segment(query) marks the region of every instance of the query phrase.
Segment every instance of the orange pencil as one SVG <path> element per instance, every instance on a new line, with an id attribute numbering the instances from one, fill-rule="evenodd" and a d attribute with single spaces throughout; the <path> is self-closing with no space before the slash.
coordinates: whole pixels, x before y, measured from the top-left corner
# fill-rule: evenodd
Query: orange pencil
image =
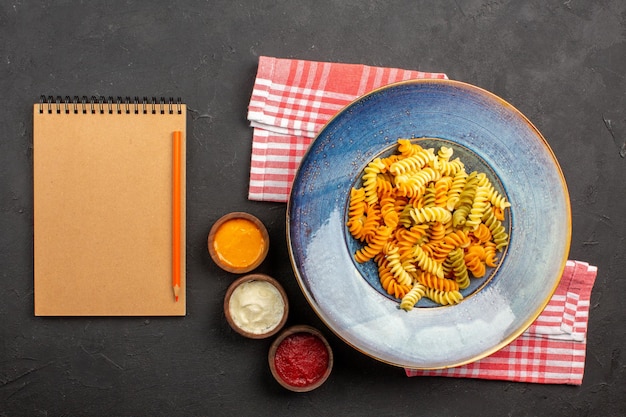
<path id="1" fill-rule="evenodd" d="M 173 181 L 172 186 L 172 279 L 172 284 L 176 302 L 179 298 L 181 271 L 181 174 L 182 131 L 175 131 L 173 134 L 173 143 L 172 176 Z"/>

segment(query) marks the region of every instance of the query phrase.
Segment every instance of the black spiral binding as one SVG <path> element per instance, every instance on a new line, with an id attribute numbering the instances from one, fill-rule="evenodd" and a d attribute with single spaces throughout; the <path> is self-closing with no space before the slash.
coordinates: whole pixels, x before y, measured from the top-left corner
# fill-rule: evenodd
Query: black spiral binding
<path id="1" fill-rule="evenodd" d="M 39 109 L 39 113 L 59 114 L 63 113 L 86 114 L 133 114 L 171 114 L 182 114 L 182 103 L 180 97 L 176 99 L 170 97 L 169 99 L 152 97 L 151 100 L 147 97 L 140 98 L 122 97 L 113 98 L 115 97 L 93 96 L 89 98 L 86 96 L 63 97 L 59 96 L 48 96 L 42 95 L 40 99 Z"/>

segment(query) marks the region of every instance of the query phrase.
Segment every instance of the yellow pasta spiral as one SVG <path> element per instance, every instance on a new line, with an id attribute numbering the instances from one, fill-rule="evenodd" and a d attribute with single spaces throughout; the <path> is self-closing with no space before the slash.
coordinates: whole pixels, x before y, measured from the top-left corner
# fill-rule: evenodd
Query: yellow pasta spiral
<path id="1" fill-rule="evenodd" d="M 463 295 L 458 291 L 441 291 L 436 289 L 428 288 L 425 291 L 425 296 L 435 302 L 442 305 L 454 305 L 458 303 L 463 300 Z"/>
<path id="2" fill-rule="evenodd" d="M 454 152 L 452 148 L 444 146 L 441 146 L 437 153 L 437 156 L 440 162 L 445 161 L 449 161 L 452 156 Z"/>
<path id="3" fill-rule="evenodd" d="M 419 246 L 415 246 L 413 249 L 413 257 L 418 265 L 421 269 L 439 277 L 444 277 L 443 271 L 442 264 L 438 262 L 433 259 Z"/>
<path id="4" fill-rule="evenodd" d="M 424 186 L 416 186 L 416 184 L 410 181 L 408 177 L 404 176 L 397 176 L 395 182 L 397 195 L 405 197 L 409 197 L 413 201 L 420 198 L 425 193 L 426 187 Z"/>
<path id="5" fill-rule="evenodd" d="M 438 165 L 440 172 L 445 176 L 453 176 L 457 173 L 464 170 L 465 166 L 464 165 L 459 158 L 455 158 L 454 160 L 450 161 L 439 160 Z"/>
<path id="6" fill-rule="evenodd" d="M 465 223 L 465 227 L 475 230 L 482 221 L 482 217 L 486 210 L 490 205 L 488 202 L 488 195 L 486 187 L 479 186 L 476 190 L 472 204 Z"/>
<path id="7" fill-rule="evenodd" d="M 447 207 L 451 212 L 455 207 L 457 202 L 458 202 L 460 195 L 464 188 L 467 180 L 467 174 L 464 169 L 456 172 L 453 178 L 452 183 L 448 191 L 448 198 Z"/>
<path id="8" fill-rule="evenodd" d="M 396 176 L 396 185 L 410 188 L 415 189 L 420 189 L 426 186 L 430 182 L 435 181 L 442 177 L 440 172 L 430 167 L 427 167 L 410 175 L 402 174 Z"/>
<path id="9" fill-rule="evenodd" d="M 400 308 L 406 311 L 412 310 L 419 300 L 424 296 L 426 291 L 426 287 L 419 283 L 415 283 L 409 291 L 405 294 L 400 303 Z"/>
<path id="10" fill-rule="evenodd" d="M 489 184 L 487 188 L 488 195 L 488 199 L 492 206 L 496 207 L 503 210 L 512 205 L 507 201 L 506 197 L 502 196 L 493 186 L 494 185 Z"/>
<path id="11" fill-rule="evenodd" d="M 429 162 L 435 160 L 435 155 L 432 149 L 427 149 L 416 153 L 403 159 L 401 159 L 393 163 L 389 168 L 390 172 L 395 175 L 399 175 L 409 173 L 416 172 L 427 166 Z"/>
<path id="12" fill-rule="evenodd" d="M 477 180 L 477 186 L 484 187 L 489 185 L 490 183 L 489 179 L 488 178 L 484 172 L 480 172 L 479 174 L 478 171 L 475 175 Z"/>
<path id="13" fill-rule="evenodd" d="M 403 262 L 400 257 L 399 247 L 393 247 L 388 250 L 386 254 L 387 258 L 387 264 L 389 269 L 392 273 L 397 282 L 402 285 L 410 285 L 412 282 L 412 278 L 408 271 L 415 271 L 415 267 L 409 262 L 405 261 Z"/>
<path id="14" fill-rule="evenodd" d="M 437 222 L 446 223 L 452 220 L 452 216 L 449 211 L 444 208 L 438 207 L 424 207 L 426 208 L 417 209 L 413 208 L 410 213 L 413 220 L 417 223 Z"/>
<path id="15" fill-rule="evenodd" d="M 385 164 L 381 160 L 380 158 L 376 158 L 367 165 L 364 169 L 364 174 L 362 178 L 363 182 L 363 187 L 365 191 L 366 199 L 367 203 L 371 205 L 375 204 L 378 200 L 378 196 L 376 192 L 377 188 L 377 182 L 378 174 L 382 172 L 382 170 L 386 168 Z"/>
<path id="16" fill-rule="evenodd" d="M 402 157 L 408 157 L 416 154 L 424 150 L 419 144 L 414 143 L 409 139 L 401 138 L 397 140 L 398 147 L 397 149 Z"/>

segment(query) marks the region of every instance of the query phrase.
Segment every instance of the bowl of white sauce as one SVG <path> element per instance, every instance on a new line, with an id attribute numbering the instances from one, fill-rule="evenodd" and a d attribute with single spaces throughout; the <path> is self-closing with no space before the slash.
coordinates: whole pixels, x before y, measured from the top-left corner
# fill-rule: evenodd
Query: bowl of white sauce
<path id="1" fill-rule="evenodd" d="M 237 279 L 228 287 L 224 300 L 224 311 L 227 321 L 233 330 L 246 337 L 256 339 L 267 338 L 277 333 L 284 325 L 287 319 L 289 309 L 287 296 L 283 288 L 278 281 L 267 275 L 258 273 L 246 275 Z"/>

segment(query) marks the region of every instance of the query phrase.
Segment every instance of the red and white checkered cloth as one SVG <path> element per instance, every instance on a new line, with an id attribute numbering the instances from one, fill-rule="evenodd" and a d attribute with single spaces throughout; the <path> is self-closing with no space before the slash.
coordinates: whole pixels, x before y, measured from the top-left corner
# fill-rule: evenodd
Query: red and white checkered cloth
<path id="1" fill-rule="evenodd" d="M 334 114 L 359 96 L 389 83 L 411 79 L 427 78 L 446 79 L 446 74 L 377 67 L 355 64 L 348 64 L 272 58 L 263 56 L 259 60 L 259 64 L 248 111 L 248 119 L 254 129 L 250 175 L 249 200 L 286 202 L 297 167 L 307 148 L 317 133 Z"/>
<path id="2" fill-rule="evenodd" d="M 582 384 L 585 365 L 586 349 L 586 338 L 591 292 L 597 273 L 597 268 L 586 263 L 571 260 L 567 262 L 559 285 L 547 306 L 538 318 L 521 336 L 502 349 L 485 358 L 460 367 L 437 370 L 406 370 L 407 376 L 441 376 L 474 378 L 552 384 L 565 384 L 578 385 Z"/>
<path id="3" fill-rule="evenodd" d="M 397 81 L 420 78 L 448 79 L 445 74 L 366 66 L 357 64 L 346 64 L 261 57 L 249 107 L 248 118 L 254 130 L 253 135 L 249 196 L 250 200 L 286 202 L 297 167 L 307 148 L 317 133 L 336 112 L 358 97 L 376 88 Z M 560 283 L 548 305 L 536 321 L 518 338 L 504 348 L 490 356 L 464 366 L 440 370 L 405 370 L 408 376 L 447 376 L 543 383 L 581 385 L 583 376 L 586 350 L 586 335 L 591 291 L 597 274 L 597 268 L 584 262 L 567 261 Z"/>

